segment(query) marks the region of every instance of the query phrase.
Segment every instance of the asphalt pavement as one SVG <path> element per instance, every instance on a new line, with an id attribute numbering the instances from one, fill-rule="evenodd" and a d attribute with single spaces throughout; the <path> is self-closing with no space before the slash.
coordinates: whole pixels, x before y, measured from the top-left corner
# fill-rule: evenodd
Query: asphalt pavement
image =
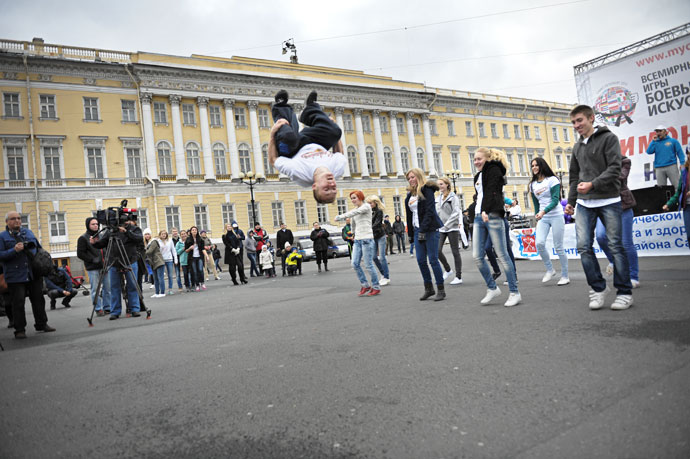
<path id="1" fill-rule="evenodd" d="M 641 288 L 634 290 L 635 305 L 628 311 L 589 311 L 587 287 L 579 260 L 570 260 L 571 285 L 556 287 L 557 278 L 542 286 L 543 265 L 538 261 L 517 261 L 523 303 L 513 308 L 502 307 L 508 292 L 490 306 L 478 305 L 486 290 L 468 251 L 463 251 L 464 285 L 446 285 L 447 300 L 419 302 L 423 287 L 416 263 L 407 253 L 390 256 L 391 282 L 378 297 L 358 298 L 359 285 L 347 258 L 330 261 L 329 271 L 317 274 L 315 262 L 305 263 L 302 277 L 252 278 L 247 286 L 233 286 L 224 272 L 220 281 L 209 280 L 207 291 L 150 299 L 153 290 L 144 289 L 152 318 L 94 319 L 94 327 L 88 327 L 88 297 L 76 297 L 71 308 L 48 311 L 49 321 L 56 333 L 35 333 L 29 324 L 27 340 L 15 341 L 2 320 L 0 363 L 0 454 L 2 458 L 95 457 L 200 458 L 689 458 L 690 450 L 690 257 L 640 258 Z"/>

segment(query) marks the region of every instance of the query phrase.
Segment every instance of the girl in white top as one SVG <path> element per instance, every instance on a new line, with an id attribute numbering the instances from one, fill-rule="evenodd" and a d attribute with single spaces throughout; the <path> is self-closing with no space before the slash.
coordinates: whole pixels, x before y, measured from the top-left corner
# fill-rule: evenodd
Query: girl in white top
<path id="1" fill-rule="evenodd" d="M 175 245 L 169 236 L 166 230 L 160 230 L 158 237 L 161 254 L 165 263 L 165 269 L 168 279 L 168 295 L 174 295 L 173 284 L 174 265 L 177 264 L 177 254 Z"/>
<path id="2" fill-rule="evenodd" d="M 529 187 L 534 206 L 537 223 L 536 232 L 536 243 L 538 252 L 547 270 L 542 279 L 543 284 L 549 282 L 556 273 L 551 262 L 550 255 L 546 248 L 546 241 L 549 231 L 552 231 L 553 246 L 561 265 L 561 278 L 556 285 L 562 286 L 570 283 L 568 275 L 568 260 L 563 247 L 563 241 L 565 224 L 563 208 L 560 204 L 560 197 L 561 183 L 543 158 L 537 157 L 531 161 L 532 178 Z"/>
<path id="3" fill-rule="evenodd" d="M 438 258 L 444 268 L 444 272 L 443 276 L 444 280 L 451 276 L 453 272 L 443 252 L 443 248 L 446 238 L 449 239 L 452 254 L 454 259 L 455 271 L 455 276 L 450 285 L 462 284 L 462 261 L 459 249 L 459 240 L 460 234 L 464 235 L 464 231 L 462 221 L 462 211 L 458 197 L 451 189 L 450 180 L 446 177 L 441 177 L 438 183 L 440 191 L 439 196 L 436 197 L 436 210 L 444 226 L 439 229 L 440 235 L 438 251 Z"/>

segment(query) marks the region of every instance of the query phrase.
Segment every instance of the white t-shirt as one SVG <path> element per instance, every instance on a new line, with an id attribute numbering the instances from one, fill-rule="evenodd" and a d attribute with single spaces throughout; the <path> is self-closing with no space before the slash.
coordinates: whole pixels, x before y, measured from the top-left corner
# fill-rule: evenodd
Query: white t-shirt
<path id="1" fill-rule="evenodd" d="M 476 204 L 475 209 L 475 217 L 481 216 L 482 211 L 481 209 L 483 197 L 482 172 L 478 173 L 478 178 L 475 184 L 475 188 L 477 196 Z"/>
<path id="2" fill-rule="evenodd" d="M 317 144 L 312 143 L 306 145 L 299 150 L 293 158 L 279 157 L 275 160 L 274 167 L 281 173 L 286 175 L 301 186 L 307 187 L 311 187 L 314 181 L 314 173 L 318 167 L 325 167 L 334 175 L 335 179 L 341 178 L 344 173 L 346 162 L 345 156 L 341 153 L 334 153 L 327 150 Z"/>
<path id="3" fill-rule="evenodd" d="M 539 203 L 539 211 L 544 211 L 551 202 L 551 189 L 555 186 L 561 185 L 559 181 L 555 176 L 550 176 L 540 182 L 534 181 L 531 185 L 531 190 L 533 194 L 537 199 Z M 549 211 L 550 216 L 551 215 L 563 214 L 563 208 L 559 203 L 554 208 Z"/>
<path id="4" fill-rule="evenodd" d="M 409 207 L 412 212 L 413 218 L 413 227 L 418 228 L 419 228 L 418 205 L 418 198 L 416 194 L 410 196 L 410 198 L 408 202 Z"/>

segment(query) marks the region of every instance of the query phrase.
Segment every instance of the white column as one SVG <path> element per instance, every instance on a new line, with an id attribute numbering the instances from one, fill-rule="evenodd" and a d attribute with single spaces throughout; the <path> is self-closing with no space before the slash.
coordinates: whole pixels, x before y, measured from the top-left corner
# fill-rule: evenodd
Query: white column
<path id="1" fill-rule="evenodd" d="M 225 110 L 229 157 L 230 157 L 231 179 L 238 179 L 240 170 L 237 144 L 235 127 L 234 106 L 234 101 L 231 99 L 224 99 L 223 101 Z"/>
<path id="2" fill-rule="evenodd" d="M 249 110 L 250 131 L 251 131 L 253 153 L 254 159 L 254 167 L 253 171 L 258 175 L 266 175 L 263 166 L 263 160 L 261 148 L 258 119 L 257 113 L 258 101 L 252 100 L 247 103 Z"/>
<path id="3" fill-rule="evenodd" d="M 180 109 L 181 96 L 177 95 L 170 95 L 169 98 L 171 105 L 171 118 L 173 129 L 174 150 L 176 166 L 176 176 L 177 180 L 187 181 L 188 177 L 186 169 L 186 164 L 184 142 L 182 133 L 182 129 Z"/>
<path id="4" fill-rule="evenodd" d="M 292 104 L 295 115 L 297 117 L 299 126 L 299 130 L 300 130 L 304 129 L 305 125 L 299 121 L 301 114 L 304 109 L 304 104 L 300 103 L 294 103 L 296 104 Z"/>
<path id="5" fill-rule="evenodd" d="M 362 109 L 354 109 L 355 121 L 355 130 L 357 142 L 360 161 L 360 165 L 362 172 L 361 174 L 362 178 L 369 176 L 368 166 L 366 160 L 366 149 L 364 139 L 362 121 L 361 117 L 362 113 Z"/>
<path id="6" fill-rule="evenodd" d="M 429 165 L 428 169 L 430 176 L 438 176 L 437 172 L 435 169 L 435 164 L 433 156 L 433 147 L 431 139 L 430 127 L 429 122 L 429 114 L 425 113 L 422 116 L 423 131 L 427 161 Z"/>
<path id="7" fill-rule="evenodd" d="M 199 122 L 201 130 L 202 147 L 204 168 L 204 177 L 206 181 L 215 181 L 215 173 L 213 157 L 210 138 L 208 112 L 208 97 L 200 97 L 197 98 L 197 103 L 199 110 Z"/>
<path id="8" fill-rule="evenodd" d="M 387 177 L 387 173 L 383 150 L 383 145 L 381 133 L 380 118 L 379 119 L 380 110 L 372 110 L 373 119 L 376 150 L 380 172 L 380 178 Z"/>
<path id="9" fill-rule="evenodd" d="M 343 115 L 344 111 L 343 107 L 335 107 L 336 123 L 341 129 L 341 140 L 343 148 L 343 154 L 346 159 L 345 166 L 344 177 L 351 177 L 351 172 L 349 168 L 349 161 L 347 155 L 347 143 L 344 124 Z"/>
<path id="10" fill-rule="evenodd" d="M 409 153 L 412 167 L 417 168 L 419 167 L 417 157 L 415 137 L 413 123 L 413 113 L 409 112 L 406 112 L 406 121 L 408 133 L 408 140 L 410 152 Z"/>
<path id="11" fill-rule="evenodd" d="M 152 179 L 158 179 L 157 165 L 156 163 L 155 146 L 153 130 L 153 123 L 151 106 L 152 94 L 150 93 L 141 93 L 140 100 L 141 100 L 144 134 L 144 145 L 147 169 L 147 175 Z"/>
<path id="12" fill-rule="evenodd" d="M 393 151 L 395 163 L 397 171 L 397 176 L 402 178 L 405 174 L 407 172 L 403 170 L 400 147 L 399 138 L 399 134 L 397 126 L 397 111 L 390 111 L 390 126 L 392 138 L 393 146 Z"/>

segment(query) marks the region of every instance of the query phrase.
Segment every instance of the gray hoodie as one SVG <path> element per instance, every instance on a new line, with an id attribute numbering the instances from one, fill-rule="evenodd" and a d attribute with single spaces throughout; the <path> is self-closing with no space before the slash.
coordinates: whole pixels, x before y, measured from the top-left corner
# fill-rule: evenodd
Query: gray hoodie
<path id="1" fill-rule="evenodd" d="M 569 168 L 569 185 L 568 204 L 574 206 L 577 199 L 603 199 L 620 197 L 620 183 L 619 178 L 621 171 L 621 163 L 622 159 L 619 140 L 608 128 L 599 126 L 585 145 L 582 138 L 575 144 Z M 581 182 L 592 182 L 593 187 L 589 193 L 580 195 L 577 191 L 577 185 Z"/>
<path id="2" fill-rule="evenodd" d="M 446 233 L 450 231 L 459 231 L 459 227 L 460 217 L 462 212 L 460 206 L 459 200 L 454 192 L 451 191 L 444 200 L 442 192 L 436 198 L 436 209 L 439 217 L 444 224 L 445 225 L 438 230 L 441 232 Z"/>

